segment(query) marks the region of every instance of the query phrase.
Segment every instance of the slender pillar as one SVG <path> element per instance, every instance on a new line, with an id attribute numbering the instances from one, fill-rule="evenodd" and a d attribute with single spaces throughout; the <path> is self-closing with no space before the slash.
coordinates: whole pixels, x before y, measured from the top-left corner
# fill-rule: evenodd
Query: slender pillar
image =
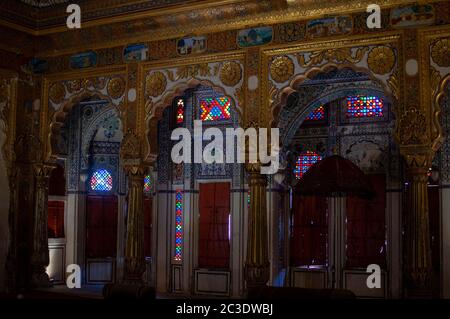
<path id="1" fill-rule="evenodd" d="M 411 298 L 420 297 L 431 297 L 432 285 L 431 249 L 430 242 L 429 217 L 427 185 L 428 177 L 428 161 L 422 161 L 423 165 L 418 165 L 416 160 L 408 163 L 408 169 L 409 185 L 408 196 L 407 229 L 405 246 L 406 250 L 406 262 L 405 266 L 406 272 L 406 277 L 407 297 Z"/>
<path id="2" fill-rule="evenodd" d="M 142 276 L 146 268 L 144 254 L 144 225 L 143 202 L 144 170 L 143 166 L 129 166 L 124 168 L 127 174 L 129 187 L 128 192 L 127 218 L 126 233 L 125 260 L 124 279 L 124 283 L 131 284 L 143 284 Z"/>
<path id="3" fill-rule="evenodd" d="M 260 173 L 260 165 L 256 164 L 247 164 L 247 170 L 249 174 L 250 196 L 250 207 L 248 227 L 248 233 L 247 256 L 245 266 L 245 277 L 248 288 L 265 286 L 268 281 L 270 276 L 270 265 L 268 257 L 268 250 L 267 211 L 266 192 L 267 180 L 266 176 Z"/>
<path id="4" fill-rule="evenodd" d="M 51 286 L 49 278 L 45 271 L 49 263 L 48 236 L 47 230 L 48 224 L 48 191 L 50 174 L 51 174 L 52 169 L 56 166 L 44 163 L 34 164 L 35 184 L 35 192 L 33 224 L 33 237 L 31 261 L 32 277 L 32 286 L 37 287 L 47 287 Z"/>

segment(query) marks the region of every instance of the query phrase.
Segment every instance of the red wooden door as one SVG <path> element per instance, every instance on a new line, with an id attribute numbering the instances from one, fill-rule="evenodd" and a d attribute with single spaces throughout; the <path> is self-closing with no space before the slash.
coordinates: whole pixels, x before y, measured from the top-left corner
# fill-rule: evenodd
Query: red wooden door
<path id="1" fill-rule="evenodd" d="M 328 240 L 328 228 L 327 199 L 323 197 L 311 196 L 302 196 L 296 192 L 293 195 L 293 206 L 291 230 L 290 259 L 290 264 L 295 267 L 302 266 L 311 266 L 315 265 L 328 266 L 328 256 L 327 252 Z"/>
<path id="2" fill-rule="evenodd" d="M 230 246 L 229 232 L 230 208 L 230 183 L 205 183 L 200 185 L 199 207 L 200 211 L 199 234 L 199 267 L 206 268 L 229 268 Z"/>
<path id="3" fill-rule="evenodd" d="M 48 238 L 64 238 L 64 201 L 48 201 Z"/>
<path id="4" fill-rule="evenodd" d="M 374 198 L 368 200 L 350 196 L 347 199 L 347 213 L 346 218 L 347 222 L 346 237 L 346 267 L 366 267 L 371 264 L 377 264 L 386 269 L 386 224 L 385 220 L 386 198 L 386 176 L 381 174 L 366 175 L 371 183 L 375 192 Z"/>
<path id="5" fill-rule="evenodd" d="M 115 257 L 117 249 L 117 221 L 118 205 L 116 196 L 87 196 L 86 219 L 86 257 L 91 258 L 96 258 Z"/>

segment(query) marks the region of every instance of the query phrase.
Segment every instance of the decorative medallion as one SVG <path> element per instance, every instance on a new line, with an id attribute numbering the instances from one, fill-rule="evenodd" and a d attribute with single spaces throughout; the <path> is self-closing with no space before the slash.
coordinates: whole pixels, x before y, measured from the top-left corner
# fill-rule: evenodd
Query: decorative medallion
<path id="1" fill-rule="evenodd" d="M 123 94 L 125 89 L 125 82 L 123 78 L 119 77 L 116 77 L 109 80 L 108 84 L 107 91 L 110 96 L 114 99 L 120 98 Z"/>
<path id="2" fill-rule="evenodd" d="M 433 61 L 438 65 L 442 67 L 449 67 L 450 65 L 450 38 L 445 38 L 447 39 L 442 39 L 434 43 L 432 47 L 431 54 Z"/>
<path id="3" fill-rule="evenodd" d="M 392 48 L 385 46 L 378 46 L 373 49 L 369 52 L 368 59 L 368 65 L 371 71 L 377 74 L 382 75 L 390 72 L 394 66 L 395 62 L 395 54 Z"/>
<path id="4" fill-rule="evenodd" d="M 235 62 L 226 62 L 222 64 L 220 71 L 220 79 L 223 84 L 227 86 L 235 86 L 240 81 L 242 77 L 242 73 L 241 68 L 239 64 Z"/>
<path id="5" fill-rule="evenodd" d="M 270 73 L 273 80 L 278 83 L 282 83 L 286 81 L 293 76 L 294 70 L 294 65 L 292 61 L 289 57 L 285 56 L 279 56 L 274 59 L 271 64 L 270 69 Z"/>
<path id="6" fill-rule="evenodd" d="M 63 84 L 59 82 L 55 82 L 50 88 L 49 93 L 49 97 L 52 102 L 56 104 L 60 104 L 64 99 L 65 95 L 65 88 Z"/>
<path id="7" fill-rule="evenodd" d="M 149 96 L 151 96 L 155 97 L 159 96 L 165 91 L 167 84 L 167 80 L 163 73 L 159 71 L 157 71 L 147 77 L 146 84 L 146 91 Z"/>

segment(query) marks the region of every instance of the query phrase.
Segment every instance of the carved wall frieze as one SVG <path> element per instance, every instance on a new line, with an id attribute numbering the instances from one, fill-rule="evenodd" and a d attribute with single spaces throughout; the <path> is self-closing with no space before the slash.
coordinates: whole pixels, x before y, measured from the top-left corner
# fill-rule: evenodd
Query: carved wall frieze
<path id="1" fill-rule="evenodd" d="M 430 142 L 429 139 L 428 128 L 426 124 L 427 120 L 425 116 L 422 111 L 416 108 L 410 108 L 400 117 L 398 135 L 401 144 L 404 145 L 425 144 Z"/>
<path id="2" fill-rule="evenodd" d="M 132 162 L 141 159 L 142 151 L 142 144 L 140 139 L 133 131 L 129 130 L 124 136 L 121 144 L 120 151 L 120 156 L 123 161 L 125 166 L 135 166 L 141 162 Z"/>
<path id="3" fill-rule="evenodd" d="M 340 63 L 348 62 L 351 63 L 357 63 L 361 61 L 368 49 L 367 47 L 359 47 L 353 54 L 351 48 L 346 48 L 330 49 L 319 51 L 315 51 L 311 52 L 309 56 L 309 60 L 307 61 L 304 53 L 298 54 L 297 57 L 299 65 L 306 68 L 319 65 L 325 61 L 332 62 L 332 61 Z"/>
<path id="4" fill-rule="evenodd" d="M 191 65 L 183 66 L 178 68 L 176 72 L 175 82 L 176 81 L 180 79 L 193 78 L 194 78 L 198 76 L 204 77 L 213 75 L 211 71 L 211 67 L 206 63 L 201 63 L 203 64 Z M 215 69 L 214 75 L 218 75 L 217 74 L 217 69 Z"/>

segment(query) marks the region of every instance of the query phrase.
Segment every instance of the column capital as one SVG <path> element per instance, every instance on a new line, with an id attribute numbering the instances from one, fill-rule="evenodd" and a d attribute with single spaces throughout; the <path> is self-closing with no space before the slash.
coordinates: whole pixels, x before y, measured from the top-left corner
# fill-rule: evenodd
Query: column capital
<path id="1" fill-rule="evenodd" d="M 47 162 L 41 162 L 33 164 L 34 175 L 37 177 L 50 177 L 52 171 L 56 168 L 56 164 L 55 163 Z"/>
<path id="2" fill-rule="evenodd" d="M 400 145 L 400 153 L 405 157 L 408 172 L 414 174 L 418 174 L 427 173 L 431 165 L 435 151 L 431 145 L 432 144 L 423 144 L 419 145 Z"/>
<path id="3" fill-rule="evenodd" d="M 124 164 L 123 167 L 126 173 L 129 177 L 134 176 L 144 176 L 147 170 L 147 167 L 138 162 L 138 160 L 136 160 L 135 164 Z"/>

